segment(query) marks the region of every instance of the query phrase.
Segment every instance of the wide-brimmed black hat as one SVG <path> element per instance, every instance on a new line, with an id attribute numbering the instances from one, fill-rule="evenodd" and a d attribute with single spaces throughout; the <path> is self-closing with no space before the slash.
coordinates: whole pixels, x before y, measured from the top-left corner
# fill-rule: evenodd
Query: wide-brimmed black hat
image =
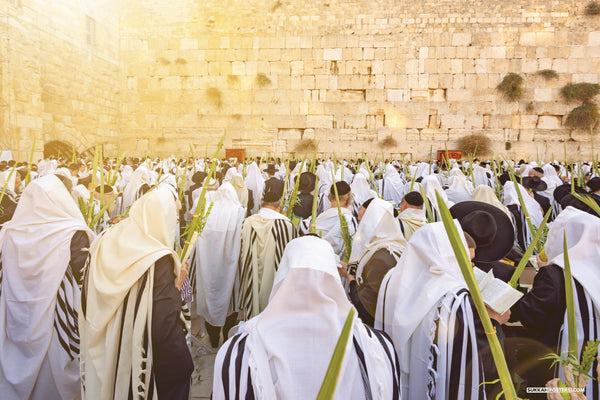
<path id="1" fill-rule="evenodd" d="M 522 185 L 526 188 L 531 190 L 535 192 L 538 192 L 543 191 L 547 189 L 547 184 L 540 177 L 536 176 L 531 176 L 533 177 L 524 177 L 522 180 Z"/>
<path id="2" fill-rule="evenodd" d="M 450 208 L 451 215 L 460 222 L 462 229 L 474 239 L 477 245 L 473 261 L 480 262 L 488 262 L 497 261 L 503 258 L 511 249 L 514 243 L 514 229 L 510 218 L 500 209 L 492 205 L 478 201 L 465 201 L 456 204 Z"/>
<path id="3" fill-rule="evenodd" d="M 561 203 L 561 200 L 567 195 L 571 193 L 571 185 L 569 184 L 562 184 L 564 185 L 557 186 L 553 192 L 553 196 L 556 202 Z M 574 187 L 576 193 L 582 194 L 586 194 L 587 192 L 578 186 L 576 184 Z"/>
<path id="4" fill-rule="evenodd" d="M 600 177 L 594 177 L 590 179 L 586 184 L 590 189 L 591 192 L 595 192 L 599 190 L 600 190 Z"/>
<path id="5" fill-rule="evenodd" d="M 310 172 L 303 172 L 299 177 L 298 179 L 300 179 L 298 186 L 298 190 L 302 193 L 308 193 L 314 190 L 315 183 L 316 179 L 316 175 Z"/>
<path id="6" fill-rule="evenodd" d="M 278 171 L 275 166 L 275 164 L 269 164 L 267 168 L 267 169 L 264 170 L 264 172 L 273 174 L 274 173 L 278 172 Z"/>

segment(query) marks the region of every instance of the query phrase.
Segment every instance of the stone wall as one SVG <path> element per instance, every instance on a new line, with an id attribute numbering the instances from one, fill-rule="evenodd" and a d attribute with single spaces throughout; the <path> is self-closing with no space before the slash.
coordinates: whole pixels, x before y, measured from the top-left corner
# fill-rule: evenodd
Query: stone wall
<path id="1" fill-rule="evenodd" d="M 44 144 L 56 140 L 74 145 L 78 151 L 83 151 L 98 143 L 106 143 L 106 151 L 114 151 L 118 141 L 119 95 L 118 9 L 116 0 L 82 1 L 62 0 L 0 0 L 0 127 L 1 135 L 0 148 L 12 148 L 15 155 L 21 159 L 28 159 L 31 147 L 35 139 L 36 158 L 41 157 Z M 93 38 L 88 38 L 88 24 L 95 24 Z"/>
<path id="2" fill-rule="evenodd" d="M 293 152 L 307 138 L 319 142 L 319 151 L 348 156 L 387 153 L 423 158 L 432 150 L 456 147 L 456 139 L 471 133 L 488 135 L 493 141 L 493 152 L 518 157 L 527 155 L 563 158 L 563 140 L 573 158 L 590 154 L 589 133 L 564 128 L 567 113 L 578 104 L 565 104 L 559 97 L 560 88 L 570 82 L 597 82 L 600 63 L 600 17 L 584 16 L 585 0 L 508 0 L 500 2 L 460 0 L 267 0 L 130 0 L 125 2 L 80 0 L 0 0 L 0 53 L 0 124 L 4 143 L 9 139 L 26 153 L 35 135 L 37 148 L 51 140 L 65 140 L 83 151 L 99 141 L 110 155 L 125 151 L 134 154 L 210 153 L 221 136 L 226 135 L 225 148 L 244 148 L 249 154 Z M 523 100 L 512 103 L 503 100 L 494 87 L 511 71 L 525 77 Z M 93 46 L 86 43 L 86 17 L 95 19 L 96 40 Z M 536 73 L 544 69 L 556 70 L 560 78 L 547 81 Z M 398 143 L 394 146 L 382 147 L 383 140 L 391 136 Z M 511 142 L 511 151 L 505 151 L 505 142 Z"/>
<path id="3" fill-rule="evenodd" d="M 540 154 L 563 156 L 563 140 L 568 139 L 568 150 L 588 154 L 589 132 L 572 132 L 563 125 L 567 113 L 576 105 L 561 102 L 558 90 L 567 82 L 597 82 L 600 63 L 599 17 L 583 16 L 584 1 L 514 0 L 501 2 L 444 0 L 430 1 L 362 0 L 278 1 L 194 1 L 134 0 L 126 3 L 121 16 L 122 113 L 121 126 L 121 147 L 166 153 L 187 150 L 190 144 L 202 152 L 226 133 L 226 147 L 244 148 L 251 153 L 293 151 L 301 139 L 314 138 L 322 151 L 348 155 L 382 152 L 380 142 L 390 134 L 399 144 L 384 151 L 424 157 L 430 150 L 456 146 L 456 139 L 470 133 L 485 134 L 493 139 L 495 153 L 505 153 L 505 142 L 511 142 L 511 155 Z M 525 77 L 523 100 L 513 103 L 505 102 L 495 89 L 503 76 L 513 71 Z M 547 81 L 535 73 L 546 68 L 555 70 L 560 78 Z"/>

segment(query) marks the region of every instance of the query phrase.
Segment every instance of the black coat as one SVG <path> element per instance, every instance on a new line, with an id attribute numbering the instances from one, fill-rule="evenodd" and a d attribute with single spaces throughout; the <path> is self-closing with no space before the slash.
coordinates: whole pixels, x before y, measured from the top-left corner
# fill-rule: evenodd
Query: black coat
<path id="1" fill-rule="evenodd" d="M 190 388 L 190 380 L 194 367 L 193 361 L 187 346 L 183 324 L 179 317 L 181 310 L 182 301 L 180 292 L 174 284 L 174 266 L 172 256 L 164 256 L 155 262 L 153 296 L 152 327 L 153 371 L 159 399 L 188 400 Z"/>

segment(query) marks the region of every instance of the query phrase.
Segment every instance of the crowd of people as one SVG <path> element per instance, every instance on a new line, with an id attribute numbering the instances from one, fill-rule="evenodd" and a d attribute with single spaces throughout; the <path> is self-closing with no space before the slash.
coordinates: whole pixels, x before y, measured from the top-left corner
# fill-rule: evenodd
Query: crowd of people
<path id="1" fill-rule="evenodd" d="M 214 367 L 213 399 L 316 399 L 350 309 L 355 311 L 335 391 L 335 399 L 494 399 L 502 390 L 497 365 L 487 337 L 497 335 L 519 397 L 552 399 L 563 387 L 574 398 L 599 399 L 597 343 L 590 356 L 587 343 L 600 340 L 600 185 L 597 164 L 497 160 L 407 162 L 395 160 L 345 160 L 317 159 L 297 161 L 266 157 L 254 160 L 187 158 L 65 159 L 50 157 L 36 163 L 0 161 L 0 399 L 188 399 L 194 364 L 189 350 L 190 318 L 199 318 L 217 355 Z M 485 307 L 495 330 L 487 333 L 441 217 L 448 207 L 472 266 L 509 283 L 530 245 L 536 247 L 520 280 L 523 296 L 504 312 Z M 564 355 L 570 347 L 566 298 L 572 286 L 577 331 L 575 359 L 592 358 L 574 382 L 548 354 Z M 564 278 L 567 258 L 572 272 L 572 283 Z"/>

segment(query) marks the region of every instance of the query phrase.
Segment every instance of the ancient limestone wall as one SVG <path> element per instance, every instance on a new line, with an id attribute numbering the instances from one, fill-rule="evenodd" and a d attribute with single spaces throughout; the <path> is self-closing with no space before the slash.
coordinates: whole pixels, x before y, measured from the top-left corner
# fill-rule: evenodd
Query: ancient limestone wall
<path id="1" fill-rule="evenodd" d="M 117 144 L 119 112 L 119 94 L 118 9 L 114 0 L 89 1 L 55 0 L 0 0 L 0 148 L 11 148 L 20 159 L 27 159 L 35 137 L 36 158 L 40 158 L 45 143 L 56 140 L 74 145 L 79 152 L 99 143 L 107 143 L 107 150 L 114 151 L 111 147 Z M 95 25 L 92 32 L 93 38 L 88 38 L 88 25 Z"/>
<path id="2" fill-rule="evenodd" d="M 404 154 L 423 159 L 431 149 L 456 148 L 456 139 L 471 133 L 484 134 L 493 139 L 495 153 L 562 158 L 564 140 L 572 157 L 589 155 L 589 133 L 564 128 L 566 114 L 578 104 L 565 104 L 559 97 L 559 89 L 568 82 L 598 82 L 600 59 L 600 18 L 582 15 L 587 1 L 565 0 L 435 0 L 252 0 L 131 0 L 119 2 L 115 0 L 0 0 L 0 123 L 2 146 L 18 147 L 24 157 L 35 136 L 37 151 L 50 140 L 65 140 L 81 151 L 102 142 L 106 153 L 152 154 L 187 153 L 190 147 L 198 153 L 211 152 L 219 137 L 226 134 L 226 148 L 243 148 L 252 154 L 293 152 L 304 140 L 315 139 L 321 151 L 351 156 L 362 152 Z M 513 103 L 505 102 L 494 89 L 505 74 L 515 72 L 525 77 L 523 100 Z M 547 81 L 535 73 L 546 68 L 555 70 L 560 78 Z M 90 17 L 96 26 L 93 44 L 87 43 L 87 28 Z M 391 136 L 398 145 L 383 148 L 382 141 Z"/>
<path id="3" fill-rule="evenodd" d="M 322 151 L 348 155 L 382 151 L 380 142 L 390 134 L 399 144 L 385 151 L 424 157 L 431 147 L 442 150 L 447 139 L 451 149 L 458 137 L 475 132 L 492 137 L 495 153 L 563 155 L 563 140 L 567 139 L 570 152 L 588 153 L 589 132 L 572 132 L 564 127 L 565 116 L 575 105 L 561 102 L 558 91 L 566 82 L 597 82 L 600 63 L 600 19 L 583 15 L 584 1 L 514 0 L 500 2 L 443 0 L 429 1 L 368 0 L 250 1 L 132 0 L 123 7 L 121 18 L 121 84 L 122 90 L 121 147 L 153 152 L 187 151 L 189 144 L 200 151 L 226 133 L 226 147 L 244 148 L 250 152 L 273 151 L 278 153 L 293 151 L 301 139 L 314 138 Z M 513 71 L 525 77 L 523 100 L 513 103 L 504 102 L 495 89 L 503 76 Z M 543 69 L 554 69 L 560 77 L 547 81 L 535 73 Z M 512 150 L 505 152 L 505 142 L 511 142 Z"/>

